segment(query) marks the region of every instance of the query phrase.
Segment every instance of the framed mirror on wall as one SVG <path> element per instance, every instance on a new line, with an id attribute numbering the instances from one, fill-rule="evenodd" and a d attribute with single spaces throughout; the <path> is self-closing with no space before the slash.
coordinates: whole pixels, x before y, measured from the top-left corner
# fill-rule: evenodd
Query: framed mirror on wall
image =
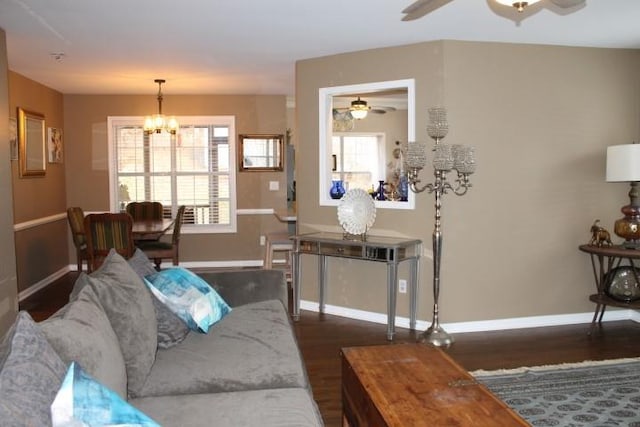
<path id="1" fill-rule="evenodd" d="M 377 208 L 398 209 L 414 209 L 416 196 L 402 185 L 404 150 L 407 142 L 415 140 L 415 79 L 398 80 L 320 88 L 319 96 L 319 204 L 326 206 L 338 205 L 338 199 L 332 190 L 336 181 L 341 182 L 344 189 L 361 188 L 371 193 Z"/>
<path id="2" fill-rule="evenodd" d="M 36 177 L 45 175 L 46 167 L 46 138 L 45 119 L 44 115 L 18 108 L 18 127 L 19 165 L 20 177 Z"/>
<path id="3" fill-rule="evenodd" d="M 238 157 L 239 171 L 283 171 L 283 165 L 284 135 L 280 134 L 239 134 L 239 144 Z"/>

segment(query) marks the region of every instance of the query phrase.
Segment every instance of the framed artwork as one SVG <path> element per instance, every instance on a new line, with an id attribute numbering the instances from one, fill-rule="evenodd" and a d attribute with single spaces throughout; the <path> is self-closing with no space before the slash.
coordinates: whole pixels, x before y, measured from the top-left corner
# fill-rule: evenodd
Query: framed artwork
<path id="1" fill-rule="evenodd" d="M 10 155 L 10 160 L 15 161 L 13 160 L 18 160 L 18 150 L 17 127 L 17 119 L 14 117 L 9 117 L 9 133 Z"/>
<path id="2" fill-rule="evenodd" d="M 18 108 L 18 140 L 20 171 L 20 177 L 41 177 L 45 175 L 46 171 L 46 137 L 45 118 L 43 114 L 33 112 Z"/>
<path id="3" fill-rule="evenodd" d="M 48 159 L 49 163 L 62 163 L 63 157 L 63 147 L 62 130 L 60 129 L 49 127 L 48 130 Z"/>

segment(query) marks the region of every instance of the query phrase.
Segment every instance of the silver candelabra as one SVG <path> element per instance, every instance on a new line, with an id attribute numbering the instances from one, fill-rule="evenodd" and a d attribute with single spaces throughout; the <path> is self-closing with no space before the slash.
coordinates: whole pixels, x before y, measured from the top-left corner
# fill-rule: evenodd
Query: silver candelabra
<path id="1" fill-rule="evenodd" d="M 474 154 L 474 147 L 459 145 L 448 145 L 441 142 L 448 132 L 448 126 L 445 108 L 429 108 L 429 121 L 426 132 L 435 141 L 433 163 L 435 181 L 421 186 L 419 174 L 426 164 L 427 154 L 426 142 L 409 142 L 407 149 L 407 175 L 410 189 L 415 193 L 427 192 L 435 194 L 435 220 L 432 238 L 433 250 L 433 293 L 434 297 L 433 318 L 431 326 L 421 334 L 418 341 L 438 346 L 450 346 L 454 340 L 452 336 L 446 332 L 439 322 L 439 309 L 440 275 L 442 242 L 441 217 L 441 199 L 443 195 L 451 192 L 459 196 L 464 195 L 472 185 L 469 180 L 469 176 L 475 171 L 476 165 Z M 458 176 L 452 184 L 447 178 L 447 174 L 455 169 Z"/>

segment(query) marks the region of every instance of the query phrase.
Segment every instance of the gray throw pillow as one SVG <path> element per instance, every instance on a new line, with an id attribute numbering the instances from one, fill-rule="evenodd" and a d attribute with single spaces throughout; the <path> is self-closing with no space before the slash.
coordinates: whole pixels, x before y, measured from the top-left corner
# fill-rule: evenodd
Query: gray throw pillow
<path id="1" fill-rule="evenodd" d="M 75 287 L 89 286 L 94 289 L 118 339 L 125 363 L 128 382 L 128 395 L 135 397 L 144 384 L 154 362 L 157 348 L 157 323 L 151 295 L 142 280 L 129 265 L 124 258 L 112 250 L 99 269 L 89 275 L 81 274 L 76 283 Z"/>
<path id="2" fill-rule="evenodd" d="M 186 323 L 173 313 L 165 304 L 160 301 L 150 292 L 155 310 L 157 323 L 157 333 L 158 347 L 166 349 L 175 346 L 184 340 L 189 333 L 190 330 Z M 133 256 L 127 261 L 132 268 L 141 278 L 156 273 L 156 271 L 151 262 L 141 249 L 136 249 Z"/>
<path id="3" fill-rule="evenodd" d="M 53 401 L 65 375 L 66 367 L 27 312 L 21 311 L 13 325 L 0 345 L 0 425 L 5 426 L 51 426 L 50 406 Z"/>
<path id="4" fill-rule="evenodd" d="M 41 329 L 49 342 L 67 365 L 74 361 L 78 363 L 85 372 L 126 399 L 127 395 L 127 379 L 125 365 L 118 339 L 106 315 L 101 306 L 95 291 L 90 287 L 84 287 L 78 294 L 75 300 L 66 305 L 64 309 L 40 324 Z"/>

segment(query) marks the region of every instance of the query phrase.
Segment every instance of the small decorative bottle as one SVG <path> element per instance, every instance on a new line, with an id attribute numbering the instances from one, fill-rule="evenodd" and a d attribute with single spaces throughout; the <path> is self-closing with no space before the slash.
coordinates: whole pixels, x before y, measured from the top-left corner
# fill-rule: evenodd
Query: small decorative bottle
<path id="1" fill-rule="evenodd" d="M 330 197 L 333 199 L 341 199 L 342 197 L 345 193 L 345 189 L 343 185 L 343 181 L 341 180 L 332 180 L 332 185 L 330 189 Z"/>

